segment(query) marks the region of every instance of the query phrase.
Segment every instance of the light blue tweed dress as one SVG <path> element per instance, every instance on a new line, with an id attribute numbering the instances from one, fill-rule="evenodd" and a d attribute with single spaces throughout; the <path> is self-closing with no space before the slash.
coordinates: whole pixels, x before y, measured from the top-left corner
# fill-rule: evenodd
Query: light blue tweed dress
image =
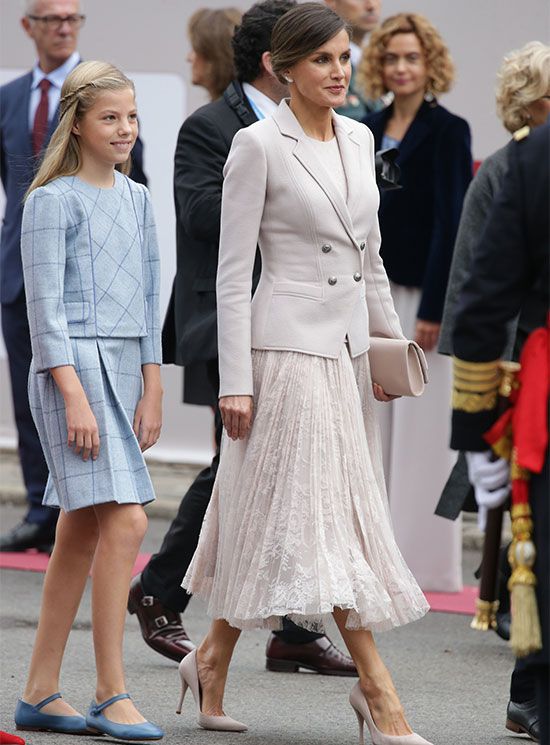
<path id="1" fill-rule="evenodd" d="M 141 365 L 149 363 L 161 364 L 159 301 L 159 259 L 154 220 L 148 189 L 115 171 L 115 183 L 111 189 L 96 188 L 75 177 L 61 177 L 33 191 L 24 205 L 21 245 L 33 358 L 29 378 L 29 401 L 50 472 L 43 503 L 68 511 L 108 502 L 146 504 L 154 499 L 153 487 L 131 423 L 142 391 Z M 99 459 L 85 462 L 68 445 L 64 402 L 49 370 L 60 365 L 74 365 L 98 424 L 100 440 Z"/>

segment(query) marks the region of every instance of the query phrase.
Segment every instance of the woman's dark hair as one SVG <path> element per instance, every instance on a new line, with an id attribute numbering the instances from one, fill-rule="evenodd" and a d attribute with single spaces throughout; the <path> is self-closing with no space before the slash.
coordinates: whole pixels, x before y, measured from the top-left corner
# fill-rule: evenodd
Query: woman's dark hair
<path id="1" fill-rule="evenodd" d="M 234 65 L 236 70 L 237 78 L 242 82 L 250 83 L 257 79 L 262 71 L 261 58 L 264 52 L 271 50 L 271 38 L 273 29 L 277 21 L 291 9 L 296 6 L 295 0 L 265 0 L 253 5 L 243 16 L 241 24 L 236 28 L 233 38 Z"/>
<path id="2" fill-rule="evenodd" d="M 281 82 L 286 82 L 282 73 L 313 52 L 343 30 L 350 32 L 346 23 L 342 18 L 326 5 L 315 2 L 307 2 L 297 6 L 290 10 L 275 24 L 271 40 L 272 65 L 273 71 Z"/>

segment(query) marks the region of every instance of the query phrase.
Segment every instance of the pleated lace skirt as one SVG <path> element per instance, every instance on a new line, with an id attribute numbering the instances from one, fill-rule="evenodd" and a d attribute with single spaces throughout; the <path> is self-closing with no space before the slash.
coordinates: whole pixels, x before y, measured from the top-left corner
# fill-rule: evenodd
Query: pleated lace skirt
<path id="1" fill-rule="evenodd" d="M 293 352 L 253 350 L 255 418 L 247 440 L 233 441 L 224 435 L 217 477 L 195 555 L 181 586 L 206 601 L 209 616 L 224 619 L 237 628 L 280 628 L 283 615 L 304 627 L 322 632 L 324 619 L 335 607 L 349 609 L 347 627 L 379 631 L 405 624 L 423 616 L 430 608 L 394 541 L 384 482 L 381 449 L 367 354 L 351 359 L 345 346 L 337 360 Z"/>

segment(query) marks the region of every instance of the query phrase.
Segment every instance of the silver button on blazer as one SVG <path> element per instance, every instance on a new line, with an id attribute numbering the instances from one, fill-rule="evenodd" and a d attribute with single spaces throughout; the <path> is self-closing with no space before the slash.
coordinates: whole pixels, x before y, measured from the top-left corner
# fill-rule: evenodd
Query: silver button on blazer
<path id="1" fill-rule="evenodd" d="M 220 395 L 253 395 L 251 349 L 288 350 L 337 359 L 347 336 L 352 357 L 368 351 L 370 336 L 404 338 L 393 304 L 388 281 L 379 253 L 380 237 L 377 214 L 379 195 L 375 180 L 373 135 L 365 125 L 333 112 L 333 120 L 348 187 L 347 202 L 314 150 L 284 99 L 273 117 L 262 120 L 236 133 L 224 171 L 219 262 L 217 279 L 218 335 L 221 385 Z M 262 262 L 261 279 L 251 302 L 251 284 L 256 245 L 260 247 Z"/>

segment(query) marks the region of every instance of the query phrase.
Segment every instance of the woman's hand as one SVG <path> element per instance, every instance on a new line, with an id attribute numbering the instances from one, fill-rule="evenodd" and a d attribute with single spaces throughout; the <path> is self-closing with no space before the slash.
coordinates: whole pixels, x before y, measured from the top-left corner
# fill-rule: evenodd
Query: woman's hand
<path id="1" fill-rule="evenodd" d="M 373 392 L 376 400 L 383 402 L 388 402 L 400 398 L 400 396 L 394 395 L 386 394 L 382 387 L 378 384 L 373 382 L 372 387 L 373 385 Z"/>
<path id="2" fill-rule="evenodd" d="M 252 396 L 244 395 L 236 396 L 225 396 L 219 399 L 219 406 L 222 418 L 223 424 L 230 438 L 234 440 L 243 439 L 248 435 L 252 423 L 253 405 L 253 400 Z"/>
<path id="3" fill-rule="evenodd" d="M 441 324 L 417 319 L 414 339 L 425 352 L 430 351 L 436 347 L 439 338 L 440 328 Z"/>

